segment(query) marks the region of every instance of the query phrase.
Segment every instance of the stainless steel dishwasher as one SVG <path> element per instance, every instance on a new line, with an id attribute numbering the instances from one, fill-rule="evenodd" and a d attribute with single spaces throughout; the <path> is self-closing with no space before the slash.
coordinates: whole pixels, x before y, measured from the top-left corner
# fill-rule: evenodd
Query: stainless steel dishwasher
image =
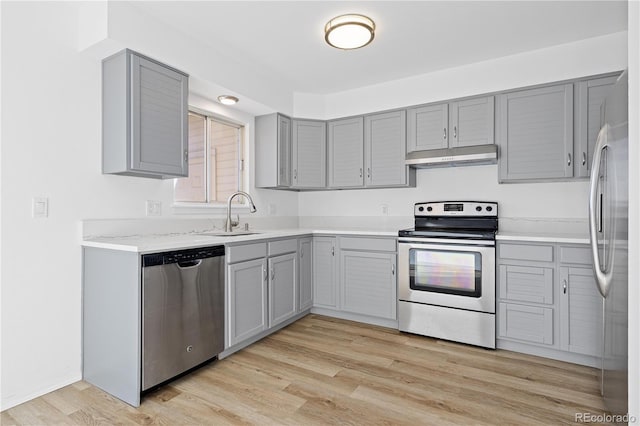
<path id="1" fill-rule="evenodd" d="M 216 357 L 224 348 L 224 289 L 225 277 L 224 246 L 217 246 L 144 255 L 142 257 L 142 304 L 142 391 L 147 390 Z"/>

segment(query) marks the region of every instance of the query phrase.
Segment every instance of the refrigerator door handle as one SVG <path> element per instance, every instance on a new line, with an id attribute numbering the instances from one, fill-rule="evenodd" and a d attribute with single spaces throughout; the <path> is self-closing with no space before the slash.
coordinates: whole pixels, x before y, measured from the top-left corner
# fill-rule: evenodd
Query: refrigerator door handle
<path id="1" fill-rule="evenodd" d="M 606 270 L 603 270 L 598 247 L 598 229 L 597 222 L 602 221 L 602 217 L 598 218 L 598 202 L 600 199 L 598 192 L 598 187 L 602 154 L 609 146 L 607 139 L 608 127 L 606 123 L 601 129 L 598 135 L 596 145 L 594 151 L 590 182 L 589 213 L 589 226 L 590 242 L 593 260 L 593 267 L 598 289 L 602 296 L 606 298 L 610 290 L 612 279 L 612 272 L 611 268 L 612 262 L 611 256 L 614 251 L 611 245 L 614 242 L 607 242 L 610 247 L 606 247 L 607 257 Z M 613 231 L 608 234 L 613 236 Z M 603 210 L 602 205 L 599 210 Z"/>

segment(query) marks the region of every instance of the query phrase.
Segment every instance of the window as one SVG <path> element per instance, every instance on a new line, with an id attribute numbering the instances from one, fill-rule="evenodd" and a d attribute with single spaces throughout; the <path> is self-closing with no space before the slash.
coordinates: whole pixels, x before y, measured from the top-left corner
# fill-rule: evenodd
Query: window
<path id="1" fill-rule="evenodd" d="M 243 189 L 242 169 L 244 164 L 243 153 L 244 127 L 228 122 L 218 118 L 189 111 L 189 177 L 176 179 L 174 189 L 174 201 L 181 202 L 210 204 L 226 202 L 232 193 Z M 237 197 L 233 202 L 240 203 L 243 197 Z"/>

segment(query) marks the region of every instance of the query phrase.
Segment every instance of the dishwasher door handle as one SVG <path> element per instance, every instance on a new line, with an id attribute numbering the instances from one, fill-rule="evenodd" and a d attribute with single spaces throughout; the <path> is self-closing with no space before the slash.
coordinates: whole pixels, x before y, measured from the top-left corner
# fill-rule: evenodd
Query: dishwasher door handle
<path id="1" fill-rule="evenodd" d="M 183 261 L 177 262 L 177 263 L 179 267 L 184 269 L 185 268 L 198 267 L 202 262 L 201 258 L 200 260 L 195 260 Z"/>

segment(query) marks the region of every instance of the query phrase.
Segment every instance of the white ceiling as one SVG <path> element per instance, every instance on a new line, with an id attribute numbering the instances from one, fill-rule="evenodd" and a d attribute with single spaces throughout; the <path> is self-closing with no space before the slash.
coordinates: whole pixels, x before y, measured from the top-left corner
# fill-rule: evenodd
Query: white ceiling
<path id="1" fill-rule="evenodd" d="M 627 30 L 627 1 L 346 1 L 196 1 L 192 2 L 149 1 L 133 3 L 139 10 L 209 44 L 213 50 L 235 58 L 241 58 L 243 63 L 284 80 L 293 92 L 327 94 L 532 50 Z M 375 40 L 368 46 L 359 50 L 343 51 L 329 47 L 324 41 L 323 27 L 329 19 L 344 13 L 360 13 L 371 17 L 377 25 Z"/>

